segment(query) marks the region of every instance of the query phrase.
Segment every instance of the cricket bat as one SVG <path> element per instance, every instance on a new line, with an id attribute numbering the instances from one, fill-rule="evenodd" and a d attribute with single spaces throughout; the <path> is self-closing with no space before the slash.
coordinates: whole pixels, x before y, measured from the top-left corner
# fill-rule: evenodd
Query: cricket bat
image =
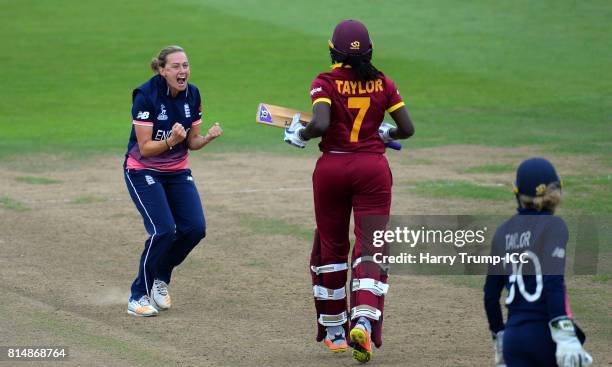
<path id="1" fill-rule="evenodd" d="M 289 127 L 291 124 L 293 117 L 296 113 L 300 113 L 300 121 L 304 126 L 312 120 L 312 114 L 280 106 L 264 103 L 260 103 L 257 110 L 256 121 L 261 124 L 285 129 Z M 388 147 L 395 150 L 401 150 L 401 143 L 394 141 L 384 144 Z"/>

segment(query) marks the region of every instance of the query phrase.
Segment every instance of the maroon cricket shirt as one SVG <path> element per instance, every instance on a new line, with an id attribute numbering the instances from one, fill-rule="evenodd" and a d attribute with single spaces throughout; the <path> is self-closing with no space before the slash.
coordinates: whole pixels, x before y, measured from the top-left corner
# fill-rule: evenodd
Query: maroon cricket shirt
<path id="1" fill-rule="evenodd" d="M 342 67 L 338 64 L 333 66 L 332 71 L 319 74 L 312 83 L 310 94 L 314 105 L 319 102 L 325 102 L 331 105 L 330 127 L 322 137 L 319 147 L 322 152 L 334 151 L 384 153 L 385 149 L 384 144 L 378 133 L 378 129 L 384 118 L 385 111 L 392 112 L 405 105 L 393 81 L 380 73 L 379 77 L 371 81 L 359 81 L 349 67 Z"/>

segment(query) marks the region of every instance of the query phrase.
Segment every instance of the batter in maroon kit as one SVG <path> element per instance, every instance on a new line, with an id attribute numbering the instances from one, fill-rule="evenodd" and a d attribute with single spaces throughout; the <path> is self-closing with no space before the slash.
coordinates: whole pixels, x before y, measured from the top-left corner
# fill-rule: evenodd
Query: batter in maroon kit
<path id="1" fill-rule="evenodd" d="M 329 44 L 333 71 L 319 74 L 312 84 L 313 118 L 305 128 L 300 124 L 298 114 L 285 133 L 285 141 L 302 149 L 310 138 L 322 137 L 319 147 L 323 153 L 317 162 L 313 175 L 314 202 L 317 227 L 311 257 L 311 269 L 318 327 L 317 341 L 323 341 L 332 352 L 345 352 L 351 345 L 355 359 L 361 362 L 368 362 L 372 355 L 371 344 L 381 347 L 384 297 L 388 290 L 386 269 L 373 261 L 371 235 L 373 228 L 384 228 L 390 212 L 392 176 L 385 154 L 385 142 L 400 139 L 406 139 L 414 134 L 414 128 L 404 103 L 393 81 L 371 65 L 372 45 L 367 28 L 358 20 L 345 20 L 337 25 Z M 350 244 L 349 230 L 351 211 L 354 215 L 356 241 L 351 260 L 350 305 L 347 309 L 346 285 Z M 385 111 L 389 112 L 398 127 L 383 122 Z"/>

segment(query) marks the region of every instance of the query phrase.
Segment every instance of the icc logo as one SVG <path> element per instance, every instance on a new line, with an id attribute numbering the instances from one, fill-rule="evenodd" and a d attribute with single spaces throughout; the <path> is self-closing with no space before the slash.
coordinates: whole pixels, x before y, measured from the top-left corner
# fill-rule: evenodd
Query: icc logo
<path id="1" fill-rule="evenodd" d="M 358 41 L 354 41 L 350 43 L 350 46 L 351 44 L 350 49 L 354 49 L 359 50 L 360 48 L 360 42 Z"/>
<path id="2" fill-rule="evenodd" d="M 161 104 L 160 108 L 161 112 L 160 113 L 157 117 L 158 120 L 163 121 L 167 120 L 168 118 L 167 114 L 166 113 L 166 109 L 164 105 L 165 104 Z"/>
<path id="3" fill-rule="evenodd" d="M 261 113 L 261 118 L 267 118 L 268 116 L 268 111 L 266 110 L 262 110 Z"/>

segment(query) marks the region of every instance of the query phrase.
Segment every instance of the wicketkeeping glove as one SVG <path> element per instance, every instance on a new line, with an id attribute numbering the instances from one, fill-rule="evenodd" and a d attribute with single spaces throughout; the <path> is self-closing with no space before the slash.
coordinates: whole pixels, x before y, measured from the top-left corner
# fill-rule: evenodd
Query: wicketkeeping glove
<path id="1" fill-rule="evenodd" d="M 390 123 L 384 122 L 379 126 L 378 132 L 381 138 L 385 143 L 390 142 L 394 140 L 389 134 L 390 130 L 396 127 Z"/>
<path id="2" fill-rule="evenodd" d="M 506 367 L 506 366 L 503 355 L 503 338 L 504 330 L 502 330 L 494 334 L 492 334 L 494 344 L 495 354 L 495 367 Z"/>
<path id="3" fill-rule="evenodd" d="M 302 139 L 299 135 L 300 131 L 304 129 L 304 127 L 300 122 L 300 113 L 296 113 L 293 117 L 291 125 L 285 129 L 284 134 L 284 141 L 290 144 L 299 148 L 305 148 L 306 144 L 306 141 Z"/>
<path id="4" fill-rule="evenodd" d="M 576 329 L 572 320 L 565 316 L 560 316 L 550 321 L 549 324 L 552 338 L 556 344 L 556 360 L 559 367 L 587 367 L 591 365 L 593 361 L 592 357 L 586 352 L 576 335 Z"/>

